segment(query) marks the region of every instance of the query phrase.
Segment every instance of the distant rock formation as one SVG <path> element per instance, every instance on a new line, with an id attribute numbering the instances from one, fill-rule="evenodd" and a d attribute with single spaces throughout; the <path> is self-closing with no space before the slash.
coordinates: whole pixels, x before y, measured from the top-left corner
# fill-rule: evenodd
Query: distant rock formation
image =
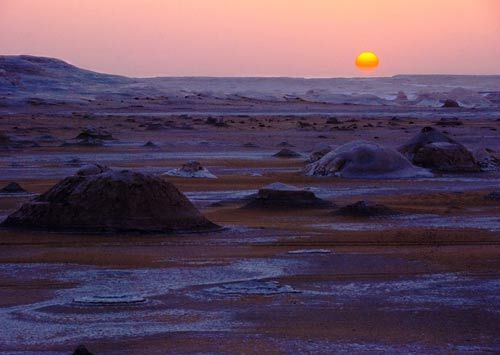
<path id="1" fill-rule="evenodd" d="M 25 194 L 30 193 L 27 191 L 23 188 L 17 183 L 15 182 L 11 182 L 4 187 L 0 189 L 0 193 L 7 194 Z"/>
<path id="2" fill-rule="evenodd" d="M 111 170 L 100 173 L 69 176 L 58 183 L 47 192 L 34 199 L 9 216 L 1 225 L 5 227 L 57 230 L 69 230 L 83 232 L 151 232 L 205 231 L 217 228 L 217 226 L 205 218 L 174 185 L 159 178 L 126 170 L 116 171 Z"/>
<path id="3" fill-rule="evenodd" d="M 450 99 L 446 99 L 443 104 L 442 107 L 445 108 L 459 108 L 460 106 L 458 102 L 454 100 Z"/>
<path id="4" fill-rule="evenodd" d="M 380 204 L 376 204 L 366 201 L 362 200 L 350 205 L 344 206 L 338 209 L 335 213 L 337 215 L 349 217 L 372 217 L 394 215 L 398 213 L 389 208 L 384 205 Z"/>
<path id="5" fill-rule="evenodd" d="M 273 155 L 274 157 L 283 158 L 298 158 L 302 155 L 292 150 L 285 148 L 283 149 L 280 150 L 280 151 Z"/>
<path id="6" fill-rule="evenodd" d="M 335 149 L 316 162 L 306 166 L 305 171 L 306 175 L 313 176 L 334 176 L 350 178 L 402 178 L 432 176 L 432 174 L 426 170 L 414 166 L 403 156 L 398 152 L 392 149 L 386 148 L 372 142 L 360 141 L 354 141 L 343 145 Z"/>
<path id="7" fill-rule="evenodd" d="M 165 172 L 163 175 L 180 177 L 195 178 L 201 178 L 216 179 L 217 177 L 205 168 L 197 161 L 191 160 L 193 161 L 189 161 L 182 165 L 182 167 Z"/>
<path id="8" fill-rule="evenodd" d="M 331 202 L 318 198 L 313 192 L 306 190 L 297 188 L 297 187 L 280 183 L 274 183 L 269 185 L 262 187 L 255 196 L 252 196 L 244 208 L 274 208 L 279 209 L 302 208 L 327 208 L 332 206 Z"/>
<path id="9" fill-rule="evenodd" d="M 415 164 L 423 167 L 445 172 L 471 172 L 480 170 L 480 166 L 471 152 L 467 150 L 464 146 L 450 138 L 444 134 L 431 127 L 424 127 L 421 131 L 406 144 L 400 147 L 399 151 Z"/>

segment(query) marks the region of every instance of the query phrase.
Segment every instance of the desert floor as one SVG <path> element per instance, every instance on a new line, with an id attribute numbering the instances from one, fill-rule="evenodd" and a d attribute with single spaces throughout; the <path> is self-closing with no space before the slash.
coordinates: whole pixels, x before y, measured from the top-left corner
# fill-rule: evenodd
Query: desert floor
<path id="1" fill-rule="evenodd" d="M 0 130 L 24 140 L 38 142 L 38 147 L 15 147 L 0 151 L 0 187 L 13 180 L 35 194 L 43 192 L 87 162 L 98 162 L 116 169 L 131 169 L 158 174 L 192 159 L 198 160 L 219 179 L 192 179 L 167 177 L 211 220 L 225 228 L 217 233 L 176 235 L 88 235 L 0 229 L 0 352 L 67 353 L 83 342 L 95 354 L 244 353 L 412 352 L 423 353 L 500 352 L 500 202 L 483 198 L 489 193 L 500 190 L 500 172 L 436 175 L 430 179 L 366 180 L 304 177 L 302 170 L 311 151 L 323 145 L 335 146 L 357 139 L 371 140 L 393 148 L 405 143 L 425 125 L 435 126 L 437 120 L 422 118 L 339 118 L 341 124 L 326 124 L 326 116 L 226 116 L 222 125 L 206 124 L 206 116 L 62 115 L 15 115 L 0 118 Z M 358 220 L 333 215 L 332 210 L 243 210 L 243 198 L 268 183 L 279 182 L 311 188 L 317 195 L 340 206 L 360 200 L 378 202 L 403 213 L 399 216 Z M 439 127 L 471 150 L 486 148 L 500 151 L 500 121 L 496 118 L 463 119 L 463 125 Z M 105 129 L 116 138 L 99 147 L 60 146 L 88 126 Z M 34 196 L 0 196 L 0 220 Z M 304 156 L 298 159 L 273 158 L 282 141 Z M 100 302 L 98 297 L 115 297 L 118 303 Z M 142 147 L 149 140 L 158 147 Z"/>

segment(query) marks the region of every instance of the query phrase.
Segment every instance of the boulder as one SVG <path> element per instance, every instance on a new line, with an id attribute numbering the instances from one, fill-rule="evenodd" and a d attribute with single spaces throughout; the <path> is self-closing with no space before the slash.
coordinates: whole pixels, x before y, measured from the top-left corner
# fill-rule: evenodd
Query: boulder
<path id="1" fill-rule="evenodd" d="M 158 147 L 154 142 L 150 141 L 146 142 L 143 146 L 144 147 L 153 148 Z"/>
<path id="2" fill-rule="evenodd" d="M 29 193 L 17 183 L 15 182 L 11 182 L 4 187 L 0 189 L 0 193 L 7 194 L 24 194 Z"/>
<path id="3" fill-rule="evenodd" d="M 446 99 L 443 104 L 442 107 L 445 108 L 459 108 L 460 106 L 458 102 L 452 99 Z"/>
<path id="4" fill-rule="evenodd" d="M 480 171 L 480 166 L 470 151 L 469 151 L 463 146 L 457 143 L 441 142 L 437 142 L 433 143 L 429 143 L 418 150 L 413 157 L 413 161 L 416 165 L 435 170 L 446 172 L 475 172 Z"/>
<path id="5" fill-rule="evenodd" d="M 205 231 L 219 228 L 204 217 L 174 185 L 156 177 L 126 170 L 116 171 L 110 170 L 98 174 L 90 175 L 76 175 L 65 178 L 45 193 L 32 200 L 7 217 L 2 226 L 34 229 L 65 230 L 81 232 L 151 232 Z"/>
<path id="6" fill-rule="evenodd" d="M 89 138 L 103 140 L 113 140 L 112 134 L 107 131 L 90 127 L 86 127 L 74 138 L 80 140 L 84 140 Z"/>
<path id="7" fill-rule="evenodd" d="M 332 206 L 331 202 L 319 198 L 311 191 L 300 189 L 294 186 L 283 184 L 278 182 L 262 187 L 256 195 L 252 196 L 244 208 L 276 208 L 280 209 L 303 208 L 327 208 Z"/>
<path id="8" fill-rule="evenodd" d="M 274 157 L 283 158 L 298 158 L 302 155 L 292 150 L 285 148 L 283 149 L 280 150 L 280 151 L 273 155 Z"/>
<path id="9" fill-rule="evenodd" d="M 181 168 L 173 169 L 163 174 L 163 175 L 180 177 L 195 178 L 206 178 L 213 179 L 218 178 L 205 168 L 197 161 L 192 160 L 187 162 L 183 164 Z"/>
<path id="10" fill-rule="evenodd" d="M 500 169 L 500 155 L 493 150 L 486 148 L 479 148 L 474 153 L 474 157 L 483 171 L 494 171 Z"/>
<path id="11" fill-rule="evenodd" d="M 317 161 L 306 166 L 305 171 L 306 175 L 313 176 L 336 176 L 350 178 L 398 178 L 421 177 L 432 176 L 432 174 L 426 170 L 414 166 L 403 156 L 398 152 L 392 149 L 386 148 L 372 142 L 360 141 L 354 141 L 343 145 L 335 149 Z"/>
<path id="12" fill-rule="evenodd" d="M 372 217 L 394 215 L 398 213 L 389 208 L 384 205 L 380 204 L 375 204 L 364 200 L 339 208 L 335 213 L 335 215 L 350 217 Z"/>
<path id="13" fill-rule="evenodd" d="M 412 160 L 416 152 L 424 146 L 431 143 L 443 142 L 454 143 L 458 143 L 446 135 L 432 127 L 425 127 L 407 143 L 399 148 L 398 150 L 409 159 Z"/>

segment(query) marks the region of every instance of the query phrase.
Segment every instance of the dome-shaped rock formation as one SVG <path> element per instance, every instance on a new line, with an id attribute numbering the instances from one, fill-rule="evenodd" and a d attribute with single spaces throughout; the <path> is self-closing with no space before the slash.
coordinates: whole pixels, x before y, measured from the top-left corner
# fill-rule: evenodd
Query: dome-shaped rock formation
<path id="1" fill-rule="evenodd" d="M 403 156 L 398 152 L 392 149 L 386 148 L 374 143 L 363 141 L 354 141 L 343 145 L 335 149 L 316 162 L 308 165 L 305 169 L 306 174 L 312 176 L 336 176 L 350 178 L 403 178 L 432 176 L 432 174 L 426 170 L 414 166 Z"/>
<path id="2" fill-rule="evenodd" d="M 123 231 L 152 232 L 201 231 L 214 230 L 217 226 L 205 218 L 177 188 L 172 184 L 156 177 L 126 170 L 116 171 L 111 170 L 100 173 L 89 175 L 76 175 L 68 177 L 57 184 L 48 191 L 23 206 L 18 210 L 10 215 L 1 225 L 7 227 L 15 227 L 56 230 L 71 230 L 85 232 L 116 232 Z"/>
<path id="3" fill-rule="evenodd" d="M 244 208 L 276 208 L 280 209 L 291 208 L 324 208 L 331 207 L 333 203 L 319 198 L 311 191 L 300 189 L 294 186 L 288 185 L 281 183 L 273 183 L 259 189 L 258 193 L 251 198 Z"/>
<path id="4" fill-rule="evenodd" d="M 17 183 L 16 182 L 12 182 L 0 189 L 0 193 L 5 194 L 25 194 L 30 193 L 27 191 L 23 188 Z"/>
<path id="5" fill-rule="evenodd" d="M 415 164 L 423 167 L 446 172 L 465 172 L 480 171 L 480 166 L 470 151 L 462 145 L 432 127 L 424 127 L 421 131 L 406 144 L 400 147 L 399 151 Z"/>

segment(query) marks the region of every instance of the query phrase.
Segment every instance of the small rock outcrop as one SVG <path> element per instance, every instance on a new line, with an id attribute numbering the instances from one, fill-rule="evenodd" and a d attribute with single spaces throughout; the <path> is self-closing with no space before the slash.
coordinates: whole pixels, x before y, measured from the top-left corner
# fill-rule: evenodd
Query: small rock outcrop
<path id="1" fill-rule="evenodd" d="M 280 209 L 303 208 L 327 208 L 332 206 L 331 202 L 319 198 L 311 191 L 300 189 L 294 186 L 288 185 L 281 183 L 275 183 L 262 187 L 257 194 L 251 197 L 249 202 L 243 208 L 273 208 Z"/>
<path id="2" fill-rule="evenodd" d="M 197 161 L 189 161 L 183 164 L 181 168 L 173 169 L 164 173 L 163 175 L 179 177 L 196 178 L 201 178 L 216 179 L 217 177 L 205 168 Z"/>
<path id="3" fill-rule="evenodd" d="M 84 345 L 80 345 L 73 351 L 72 355 L 93 355 Z"/>
<path id="4" fill-rule="evenodd" d="M 306 166 L 305 171 L 306 175 L 313 176 L 334 176 L 350 178 L 403 178 L 433 176 L 428 171 L 414 166 L 403 156 L 398 152 L 392 149 L 386 148 L 374 143 L 363 141 L 355 141 L 340 146 L 324 156 L 319 160 Z"/>
<path id="5" fill-rule="evenodd" d="M 107 131 L 94 128 L 90 127 L 86 127 L 74 138 L 80 140 L 90 139 L 88 138 L 103 140 L 112 140 L 114 139 L 112 135 L 112 134 Z"/>
<path id="6" fill-rule="evenodd" d="M 415 164 L 423 167 L 445 172 L 471 172 L 480 170 L 479 164 L 469 150 L 459 143 L 450 138 L 446 135 L 431 127 L 424 127 L 421 131 L 406 144 L 400 147 L 399 151 Z"/>
<path id="7" fill-rule="evenodd" d="M 348 217 L 357 217 L 364 218 L 369 217 L 386 216 L 399 214 L 384 205 L 380 204 L 376 204 L 366 201 L 362 200 L 350 205 L 344 206 L 338 209 L 335 213 L 335 215 L 343 216 Z"/>
<path id="8" fill-rule="evenodd" d="M 153 143 L 155 142 L 149 141 L 147 142 L 142 146 L 145 147 L 150 148 L 154 148 L 158 147 L 157 144 Z"/>
<path id="9" fill-rule="evenodd" d="M 443 104 L 442 107 L 445 108 L 460 108 L 460 106 L 458 102 L 454 100 L 450 99 L 446 99 Z"/>
<path id="10" fill-rule="evenodd" d="M 0 189 L 0 193 L 5 194 L 23 194 L 30 193 L 27 191 L 23 188 L 17 183 L 16 182 L 12 182 Z"/>
<path id="11" fill-rule="evenodd" d="M 283 158 L 298 158 L 302 155 L 292 150 L 285 148 L 283 149 L 280 150 L 280 151 L 273 155 L 274 157 Z"/>
<path id="12" fill-rule="evenodd" d="M 65 178 L 45 193 L 32 200 L 7 217 L 2 226 L 34 229 L 67 230 L 82 232 L 154 232 L 203 231 L 216 229 L 217 226 L 205 218 L 173 184 L 156 177 L 126 170 L 116 171 L 111 170 L 90 175 L 76 175 Z"/>

